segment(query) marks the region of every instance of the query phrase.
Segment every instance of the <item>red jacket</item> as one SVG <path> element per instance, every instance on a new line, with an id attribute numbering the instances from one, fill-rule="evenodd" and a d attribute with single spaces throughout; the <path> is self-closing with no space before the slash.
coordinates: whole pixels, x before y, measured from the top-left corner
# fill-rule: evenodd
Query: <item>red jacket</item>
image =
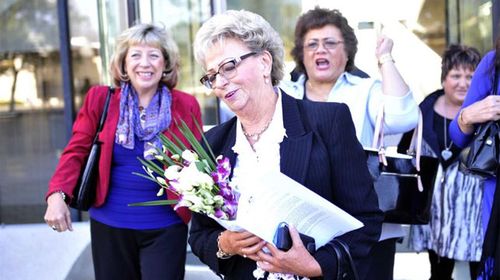
<path id="1" fill-rule="evenodd" d="M 57 191 L 62 191 L 72 199 L 72 195 L 80 173 L 90 150 L 92 143 L 104 105 L 108 88 L 107 86 L 95 86 L 90 89 L 87 94 L 73 126 L 72 136 L 62 154 L 53 176 L 49 182 L 49 186 L 46 198 L 51 194 Z M 101 153 L 99 163 L 99 173 L 97 187 L 96 200 L 93 206 L 98 207 L 104 203 L 109 189 L 109 185 L 113 146 L 115 142 L 115 134 L 119 117 L 119 113 L 121 90 L 117 88 L 111 98 L 109 106 L 107 118 L 99 137 L 101 144 Z M 172 95 L 172 125 L 177 120 L 184 120 L 186 123 L 199 139 L 201 135 L 198 131 L 192 117 L 193 115 L 199 124 L 202 125 L 200 107 L 196 99 L 192 96 L 188 94 L 174 89 L 171 91 Z M 182 207 L 177 212 L 186 223 L 189 221 L 190 214 L 187 208 Z M 177 127 L 171 125 L 170 128 L 179 138 L 184 140 L 181 133 Z"/>

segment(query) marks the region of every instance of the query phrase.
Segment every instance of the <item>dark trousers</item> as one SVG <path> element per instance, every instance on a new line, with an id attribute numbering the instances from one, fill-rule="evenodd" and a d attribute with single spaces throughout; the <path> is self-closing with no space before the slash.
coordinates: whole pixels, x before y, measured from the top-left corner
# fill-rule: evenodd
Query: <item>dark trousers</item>
<path id="1" fill-rule="evenodd" d="M 91 231 L 91 241 L 95 275 L 96 280 L 100 280 L 119 279 L 123 280 L 128 279 L 132 280 L 141 279 L 149 280 L 160 279 L 174 279 L 183 280 L 185 270 L 187 235 L 187 226 L 184 224 L 176 224 L 163 229 L 147 230 L 137 230 L 117 228 L 111 227 L 91 219 L 90 225 Z"/>
<path id="2" fill-rule="evenodd" d="M 453 271 L 454 269 L 455 261 L 456 260 L 438 256 L 435 251 L 429 250 L 428 252 L 431 269 L 431 276 L 430 280 L 451 280 Z M 469 262 L 470 273 L 471 279 L 476 279 L 479 265 L 479 262 Z"/>
<path id="3" fill-rule="evenodd" d="M 377 242 L 372 248 L 370 252 L 369 259 L 370 257 L 368 273 L 367 271 L 366 275 L 367 275 L 366 279 L 389 280 L 393 280 L 394 268 L 394 264 L 396 249 L 396 242 L 398 238 L 389 239 Z"/>

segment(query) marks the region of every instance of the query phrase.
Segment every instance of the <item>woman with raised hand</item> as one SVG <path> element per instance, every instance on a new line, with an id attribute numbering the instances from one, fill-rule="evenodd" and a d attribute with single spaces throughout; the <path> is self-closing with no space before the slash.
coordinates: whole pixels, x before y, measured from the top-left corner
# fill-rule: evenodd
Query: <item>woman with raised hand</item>
<path id="1" fill-rule="evenodd" d="M 412 92 L 401 76 L 391 55 L 394 41 L 384 35 L 378 39 L 375 54 L 378 61 L 379 69 L 382 79 L 366 78 L 353 74 L 356 70 L 354 65 L 358 42 L 353 29 L 340 11 L 316 7 L 300 16 L 295 27 L 295 44 L 291 53 L 295 61 L 298 71 L 302 73 L 296 82 L 283 81 L 280 86 L 285 92 L 298 99 L 308 100 L 320 102 L 340 102 L 348 105 L 356 130 L 357 139 L 365 147 L 372 147 L 375 124 L 380 107 L 384 106 L 384 130 L 385 135 L 403 133 L 412 129 L 417 125 L 418 117 L 418 105 L 414 99 Z M 370 266 L 369 273 L 373 279 L 382 280 L 392 280 L 396 246 L 396 241 L 405 235 L 401 225 L 388 223 L 384 223 L 382 229 L 380 240 L 373 248 L 366 266 Z"/>

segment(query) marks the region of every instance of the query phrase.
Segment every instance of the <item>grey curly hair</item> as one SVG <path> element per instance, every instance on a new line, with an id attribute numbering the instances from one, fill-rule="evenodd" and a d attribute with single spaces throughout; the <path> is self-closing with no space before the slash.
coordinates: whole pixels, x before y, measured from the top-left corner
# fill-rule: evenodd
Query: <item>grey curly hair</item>
<path id="1" fill-rule="evenodd" d="M 284 68 L 283 64 L 284 56 L 283 43 L 279 35 L 264 18 L 254 13 L 243 10 L 230 10 L 214 16 L 204 23 L 197 33 L 194 43 L 194 52 L 196 61 L 206 70 L 205 59 L 206 51 L 215 45 L 222 42 L 226 39 L 235 39 L 239 40 L 247 46 L 251 51 L 259 53 L 263 51 L 268 51 L 271 55 L 273 59 L 271 73 L 271 80 L 273 85 L 277 85 L 284 75 Z"/>

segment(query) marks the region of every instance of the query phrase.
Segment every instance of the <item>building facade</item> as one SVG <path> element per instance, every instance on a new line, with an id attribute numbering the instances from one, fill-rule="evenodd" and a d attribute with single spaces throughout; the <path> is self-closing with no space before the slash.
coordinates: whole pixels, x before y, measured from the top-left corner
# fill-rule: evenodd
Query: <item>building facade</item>
<path id="1" fill-rule="evenodd" d="M 98 84 L 110 84 L 109 63 L 115 44 L 115 37 L 125 28 L 139 22 L 156 22 L 168 28 L 179 46 L 181 58 L 181 73 L 178 88 L 195 95 L 202 107 L 204 125 L 214 125 L 220 121 L 218 100 L 203 88 L 198 81 L 203 72 L 194 60 L 191 47 L 197 30 L 211 15 L 229 9 L 245 9 L 263 15 L 282 36 L 286 50 L 286 69 L 291 71 L 295 65 L 289 53 L 292 47 L 294 26 L 299 14 L 315 6 L 337 8 L 348 18 L 358 37 L 359 43 L 356 65 L 372 76 L 378 75 L 374 51 L 376 37 L 383 32 L 395 41 L 393 56 L 403 76 L 413 89 L 418 100 L 440 87 L 440 55 L 449 43 L 461 43 L 474 46 L 484 53 L 493 47 L 493 41 L 499 33 L 499 0 L 411 0 L 407 1 L 387 0 L 317 1 L 295 0 L 258 0 L 254 1 L 230 0 L 101 0 L 89 1 L 67 0 L 3 0 L 0 4 L 0 89 L 0 195 L 0 223 L 14 224 L 42 222 L 45 209 L 44 193 L 61 152 L 70 137 L 73 120 L 89 87 Z"/>

